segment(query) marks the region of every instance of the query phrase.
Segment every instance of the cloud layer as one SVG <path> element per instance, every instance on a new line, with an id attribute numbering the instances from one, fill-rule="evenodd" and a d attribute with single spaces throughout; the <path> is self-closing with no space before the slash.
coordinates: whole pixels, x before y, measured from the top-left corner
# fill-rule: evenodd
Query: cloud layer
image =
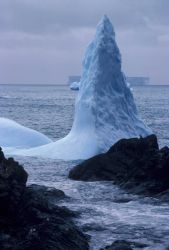
<path id="1" fill-rule="evenodd" d="M 99 20 L 103 14 L 107 14 L 113 22 L 115 29 L 118 43 L 122 53 L 123 62 L 123 69 L 127 75 L 147 75 L 151 77 L 153 83 L 165 84 L 169 83 L 169 73 L 168 69 L 169 61 L 169 18 L 168 14 L 169 4 L 168 0 L 102 0 L 17 0 L 0 0 L 0 7 L 0 83 L 66 83 L 67 76 L 71 74 L 79 74 L 81 70 L 81 63 L 84 50 L 94 34 L 95 28 Z"/>

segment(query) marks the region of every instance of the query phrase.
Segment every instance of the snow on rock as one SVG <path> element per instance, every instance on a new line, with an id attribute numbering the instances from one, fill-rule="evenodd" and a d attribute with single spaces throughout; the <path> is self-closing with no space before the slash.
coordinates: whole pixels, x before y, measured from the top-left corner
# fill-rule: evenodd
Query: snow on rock
<path id="1" fill-rule="evenodd" d="M 25 147 L 36 147 L 41 145 L 46 144 L 51 142 L 51 140 L 44 135 L 31 129 L 25 127 L 11 120 L 4 118 L 0 118 L 0 146 L 3 147 L 20 147 L 18 148 Z"/>
<path id="2" fill-rule="evenodd" d="M 80 86 L 80 83 L 78 82 L 73 82 L 72 84 L 71 82 L 70 89 L 73 90 L 79 90 Z"/>
<path id="3" fill-rule="evenodd" d="M 115 33 L 112 24 L 106 15 L 101 20 L 97 27 L 96 34 L 93 40 L 88 47 L 83 62 L 83 70 L 80 83 L 80 87 L 75 106 L 75 115 L 72 128 L 69 134 L 64 138 L 58 141 L 26 151 L 22 151 L 22 154 L 29 155 L 34 155 L 46 157 L 58 158 L 67 160 L 74 159 L 86 159 L 99 153 L 107 151 L 110 147 L 113 144 L 122 138 L 127 138 L 143 136 L 144 137 L 151 133 L 151 130 L 139 119 L 133 97 L 124 75 L 121 70 L 121 55 L 115 40 Z"/>

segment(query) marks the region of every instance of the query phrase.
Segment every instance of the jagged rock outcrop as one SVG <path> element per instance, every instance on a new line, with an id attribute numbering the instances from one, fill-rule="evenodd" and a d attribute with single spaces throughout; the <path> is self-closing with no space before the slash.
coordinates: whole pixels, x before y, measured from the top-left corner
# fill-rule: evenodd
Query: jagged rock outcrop
<path id="1" fill-rule="evenodd" d="M 6 159 L 1 149 L 0 150 L 0 205 L 0 214 L 4 214 L 5 215 L 13 213 L 17 208 L 19 203 L 26 188 L 26 183 L 28 176 L 28 175 L 21 165 L 20 167 L 20 165 L 12 158 Z"/>
<path id="2" fill-rule="evenodd" d="M 71 170 L 68 177 L 75 180 L 92 181 L 105 180 L 112 181 L 116 184 L 135 193 L 156 195 L 169 189 L 169 148 L 165 147 L 159 150 L 157 139 L 155 135 L 151 135 L 145 138 L 123 139 L 119 141 L 114 145 L 110 149 L 107 153 L 101 154 L 83 162 L 79 165 L 75 167 Z"/>
<path id="3" fill-rule="evenodd" d="M 56 204 L 59 199 L 65 198 L 65 194 L 61 191 L 54 188 L 49 188 L 44 186 L 34 185 L 26 187 L 26 183 L 28 175 L 22 166 L 11 158 L 6 160 L 2 151 L 0 149 L 0 249 L 7 250 L 38 250 L 36 249 L 45 250 L 85 250 L 89 249 L 87 237 L 73 224 L 72 217 L 76 215 L 66 208 L 57 206 Z"/>
<path id="4" fill-rule="evenodd" d="M 106 247 L 99 250 L 127 250 L 142 249 L 148 246 L 145 244 L 133 242 L 128 241 L 124 240 L 117 240 L 113 242 L 112 245 L 108 246 L 106 246 Z"/>

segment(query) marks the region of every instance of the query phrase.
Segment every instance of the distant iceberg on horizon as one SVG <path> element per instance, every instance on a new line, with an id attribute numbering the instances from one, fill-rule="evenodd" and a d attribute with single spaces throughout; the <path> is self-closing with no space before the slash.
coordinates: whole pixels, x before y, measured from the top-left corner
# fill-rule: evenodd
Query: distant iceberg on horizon
<path id="1" fill-rule="evenodd" d="M 134 102 L 133 96 L 128 85 L 127 84 L 126 79 L 121 69 L 121 57 L 120 52 L 115 40 L 115 33 L 112 25 L 107 16 L 103 16 L 97 27 L 96 33 L 94 39 L 87 48 L 83 62 L 83 70 L 80 83 L 80 89 L 76 100 L 74 120 L 71 130 L 67 136 L 57 141 L 38 147 L 27 150 L 20 150 L 17 154 L 28 156 L 36 156 L 68 160 L 87 159 L 97 154 L 105 152 L 116 142 L 120 139 L 143 136 L 144 137 L 152 133 L 152 131 L 142 122 L 138 116 L 136 106 Z"/>
<path id="2" fill-rule="evenodd" d="M 80 86 L 80 82 L 72 82 L 70 85 L 70 89 L 73 90 L 79 90 Z"/>

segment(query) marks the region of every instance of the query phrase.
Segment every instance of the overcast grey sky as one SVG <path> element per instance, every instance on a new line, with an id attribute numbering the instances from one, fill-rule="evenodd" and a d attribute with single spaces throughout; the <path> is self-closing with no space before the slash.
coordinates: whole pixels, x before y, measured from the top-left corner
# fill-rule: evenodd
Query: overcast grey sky
<path id="1" fill-rule="evenodd" d="M 106 13 L 113 23 L 115 29 L 117 42 L 122 53 L 123 65 L 123 70 L 126 75 L 141 75 L 150 76 L 153 84 L 169 84 L 169 0 L 0 0 L 0 83 L 46 83 L 59 84 L 66 83 L 68 75 L 77 74 L 81 74 L 81 64 L 83 55 L 86 47 L 92 38 L 94 34 L 96 26 L 102 15 Z"/>

